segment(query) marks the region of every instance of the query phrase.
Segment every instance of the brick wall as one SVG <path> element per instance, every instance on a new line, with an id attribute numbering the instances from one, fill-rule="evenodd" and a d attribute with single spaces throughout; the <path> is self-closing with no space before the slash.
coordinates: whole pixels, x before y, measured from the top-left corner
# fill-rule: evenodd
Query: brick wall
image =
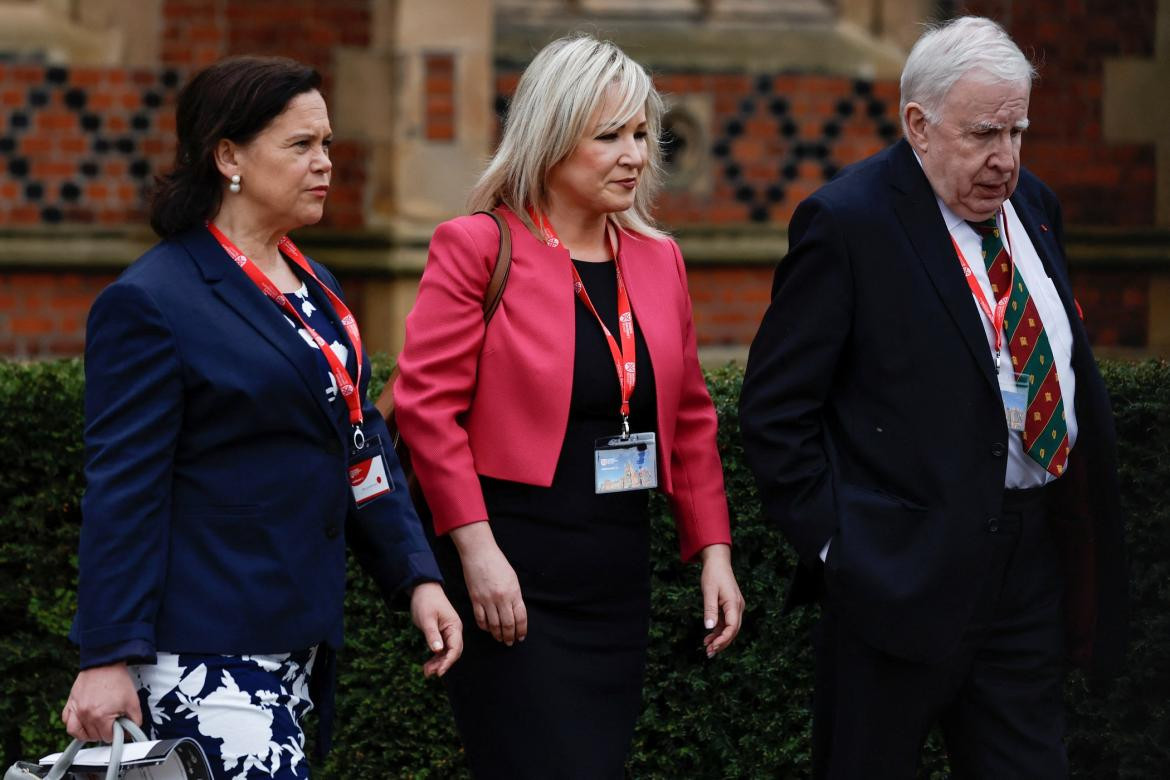
<path id="1" fill-rule="evenodd" d="M 154 172 L 169 164 L 173 157 L 174 118 L 172 104 L 180 76 L 174 69 L 140 70 L 50 67 L 0 64 L 0 99 L 5 109 L 0 126 L 0 147 L 5 165 L 0 170 L 0 224 L 18 226 L 66 223 L 122 225 L 143 220 L 143 193 Z"/>
<path id="2" fill-rule="evenodd" d="M 292 56 L 321 70 L 327 100 L 333 79 L 333 53 L 338 46 L 368 47 L 371 16 L 369 0 L 255 0 L 245 3 L 222 0 L 164 0 L 159 64 L 157 68 L 85 67 L 49 67 L 37 64 L 0 63 L 0 227 L 16 229 L 62 225 L 106 227 L 143 226 L 146 222 L 146 196 L 155 176 L 174 163 L 174 103 L 179 89 L 192 72 L 229 54 L 247 53 Z M 92 275 L 17 273 L 3 275 L 0 290 L 0 356 L 44 357 L 77 354 L 83 345 L 85 315 L 92 298 L 113 277 L 102 271 Z M 363 143 L 340 138 L 333 146 L 334 178 L 323 226 L 359 229 L 365 226 L 364 198 L 369 152 Z"/>
<path id="3" fill-rule="evenodd" d="M 1121 3 L 1104 0 L 967 0 L 964 10 L 999 20 L 1039 66 L 1040 77 L 1032 91 L 1029 114 L 1032 123 L 1026 135 L 1022 155 L 1024 163 L 1050 185 L 1061 199 L 1066 224 L 1119 227 L 1144 227 L 1154 225 L 1155 185 L 1155 152 L 1153 144 L 1110 143 L 1103 135 L 1102 103 L 1104 62 L 1119 57 L 1153 58 L 1157 0 L 1127 0 Z M 1097 266 L 1074 271 L 1074 290 L 1084 310 L 1086 326 L 1095 346 L 1142 348 L 1148 344 L 1150 271 L 1108 270 Z"/>
<path id="4" fill-rule="evenodd" d="M 327 90 L 332 78 L 332 50 L 339 45 L 367 46 L 369 22 L 368 1 L 316 0 L 301 3 L 261 2 L 228 4 L 225 0 L 166 0 L 161 67 L 151 69 L 45 67 L 38 65 L 0 64 L 0 104 L 5 109 L 0 124 L 0 225 L 76 223 L 118 226 L 145 221 L 144 195 L 155 175 L 172 165 L 174 150 L 174 101 L 179 87 L 192 71 L 229 53 L 257 53 L 293 56 L 322 70 Z M 334 146 L 335 180 L 323 225 L 358 229 L 364 225 L 363 202 L 368 151 L 362 143 L 340 139 Z"/>
<path id="5" fill-rule="evenodd" d="M 84 347 L 84 328 L 90 305 L 98 293 L 115 278 L 113 274 L 53 273 L 20 272 L 0 274 L 0 355 L 17 358 L 79 355 Z"/>
<path id="6" fill-rule="evenodd" d="M 143 225 L 145 188 L 173 157 L 173 104 L 179 86 L 193 70 L 234 52 L 285 54 L 310 63 L 322 71 L 328 99 L 336 48 L 370 45 L 371 0 L 164 0 L 160 64 L 154 69 L 66 68 L 0 63 L 0 227 Z M 658 215 L 669 228 L 681 231 L 700 224 L 729 228 L 786 224 L 796 204 L 844 166 L 869 155 L 899 137 L 896 83 L 786 72 L 669 70 L 656 73 L 658 88 L 685 111 L 694 104 L 705 106 L 699 135 L 685 140 L 702 146 L 690 161 L 701 169 L 663 191 Z M 1153 224 L 1154 154 L 1152 144 L 1108 144 L 1102 137 L 1101 103 L 1103 62 L 1112 56 L 1152 57 L 1156 0 L 1133 0 L 1118 4 L 1097 0 L 970 0 L 965 10 L 998 17 L 1043 65 L 1032 99 L 1032 126 L 1025 141 L 1024 162 L 1055 188 L 1065 207 L 1066 225 L 1148 226 Z M 702 345 L 747 344 L 766 305 L 772 266 L 724 267 L 699 263 L 690 268 L 697 327 Z M 0 311 L 0 354 L 31 356 L 72 354 L 80 344 L 83 317 L 56 313 L 39 316 L 24 301 L 46 301 L 53 295 L 55 274 L 5 274 Z M 1105 271 L 1079 268 L 1073 279 L 1097 344 L 1142 347 L 1148 330 L 1149 272 Z M 369 149 L 341 138 L 333 147 L 334 179 L 324 225 L 363 229 Z M 423 131 L 431 141 L 449 140 L 457 108 L 451 88 L 455 62 L 448 52 L 436 51 L 427 55 Z M 91 277 L 63 275 L 59 295 L 73 306 L 94 294 L 109 277 L 100 273 Z M 497 108 L 502 114 L 524 63 L 500 62 L 496 70 Z"/>
<path id="7" fill-rule="evenodd" d="M 1154 148 L 1150 144 L 1112 144 L 1103 137 L 1102 104 L 1104 60 L 1121 57 L 1153 57 L 1157 0 L 1025 0 L 969 0 L 964 5 L 968 12 L 988 16 L 1001 22 L 1039 66 L 1040 78 L 1032 90 L 1029 114 L 1032 123 L 1024 139 L 1023 162 L 1049 184 L 1061 198 L 1066 223 L 1123 226 L 1147 226 L 1154 223 Z"/>

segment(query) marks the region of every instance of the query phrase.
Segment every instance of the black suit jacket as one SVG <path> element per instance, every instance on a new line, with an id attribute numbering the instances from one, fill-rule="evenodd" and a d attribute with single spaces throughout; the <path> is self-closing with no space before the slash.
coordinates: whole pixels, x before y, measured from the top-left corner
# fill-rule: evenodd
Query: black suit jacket
<path id="1" fill-rule="evenodd" d="M 832 605 L 867 642 L 896 656 L 923 661 L 939 659 L 956 646 L 968 621 L 992 552 L 988 528 L 1000 511 L 1007 460 L 1008 433 L 991 352 L 933 192 L 909 145 L 904 141 L 848 169 L 799 205 L 789 226 L 790 252 L 776 272 L 772 301 L 751 348 L 740 407 L 746 457 L 757 478 L 766 511 L 794 545 L 803 563 L 793 588 L 798 600 L 820 590 L 822 575 Z M 1011 200 L 1063 302 L 1073 332 L 1078 436 L 1066 476 L 1058 481 L 1050 514 L 1067 560 L 1070 649 L 1076 659 L 1108 667 L 1118 660 L 1123 642 L 1125 579 L 1113 425 L 1108 399 L 1073 299 L 1062 248 L 1060 207 L 1052 191 L 1025 170 Z M 833 542 L 824 568 L 817 554 L 830 538 Z"/>

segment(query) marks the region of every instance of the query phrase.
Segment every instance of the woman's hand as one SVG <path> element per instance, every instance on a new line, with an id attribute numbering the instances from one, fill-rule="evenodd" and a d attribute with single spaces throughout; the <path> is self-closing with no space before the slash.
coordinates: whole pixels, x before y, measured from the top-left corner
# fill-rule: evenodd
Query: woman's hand
<path id="1" fill-rule="evenodd" d="M 516 641 L 523 641 L 527 634 L 527 615 L 516 573 L 496 543 L 488 522 L 482 521 L 459 527 L 450 532 L 460 555 L 464 576 L 478 627 L 491 633 L 494 638 L 510 646 Z"/>
<path id="2" fill-rule="evenodd" d="M 125 716 L 142 726 L 142 717 L 138 695 L 124 661 L 95 667 L 80 671 L 74 683 L 69 698 L 61 714 L 68 733 L 74 738 L 92 742 L 100 741 L 111 742 L 113 734 L 113 723 L 118 717 Z"/>
<path id="3" fill-rule="evenodd" d="M 413 622 L 423 634 L 434 655 L 423 664 L 424 677 L 441 676 L 451 667 L 460 656 L 463 648 L 462 623 L 456 611 L 447 598 L 440 584 L 433 582 L 425 582 L 414 587 L 411 596 L 411 613 Z"/>
<path id="4" fill-rule="evenodd" d="M 701 583 L 705 628 L 710 629 L 703 641 L 708 658 L 712 658 L 727 647 L 739 632 L 745 603 L 732 571 L 730 547 L 725 544 L 709 545 L 701 551 L 702 566 Z"/>

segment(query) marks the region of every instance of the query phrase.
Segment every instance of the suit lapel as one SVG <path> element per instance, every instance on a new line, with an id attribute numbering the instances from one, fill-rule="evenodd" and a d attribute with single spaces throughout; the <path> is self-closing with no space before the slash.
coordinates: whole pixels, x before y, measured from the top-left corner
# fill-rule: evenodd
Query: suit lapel
<path id="1" fill-rule="evenodd" d="M 902 140 L 892 149 L 888 160 L 891 170 L 891 181 L 895 190 L 894 208 L 902 227 L 974 359 L 980 366 L 992 390 L 998 394 L 996 373 L 984 328 L 956 255 L 934 194 L 908 143 Z"/>
<path id="2" fill-rule="evenodd" d="M 318 407 L 335 428 L 337 419 L 324 394 L 318 361 L 303 340 L 296 327 L 290 327 L 286 318 L 243 273 L 206 229 L 201 228 L 182 235 L 179 239 L 200 270 L 214 293 L 239 315 L 241 320 L 256 331 L 278 351 L 285 356 L 302 380 L 306 391 L 312 395 Z"/>

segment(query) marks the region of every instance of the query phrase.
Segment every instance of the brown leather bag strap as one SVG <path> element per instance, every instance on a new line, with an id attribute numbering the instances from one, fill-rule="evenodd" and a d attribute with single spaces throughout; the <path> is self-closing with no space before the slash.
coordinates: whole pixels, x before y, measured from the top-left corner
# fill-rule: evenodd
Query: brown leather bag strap
<path id="1" fill-rule="evenodd" d="M 502 298 L 510 271 L 511 259 L 511 241 L 510 230 L 505 219 L 493 211 L 478 211 L 474 214 L 488 214 L 496 223 L 500 234 L 497 260 L 485 292 L 483 307 L 485 325 L 490 322 Z"/>
<path id="2" fill-rule="evenodd" d="M 496 223 L 500 233 L 499 246 L 496 263 L 486 288 L 483 304 L 483 313 L 485 325 L 489 323 L 501 301 L 510 271 L 511 259 L 511 239 L 509 227 L 503 217 L 493 211 L 477 211 L 476 214 L 488 214 Z M 394 402 L 392 392 L 394 383 L 398 375 L 398 368 L 395 366 L 375 403 L 376 407 L 387 422 L 392 422 L 391 418 L 394 412 Z M 397 448 L 398 434 L 396 428 L 391 433 Z"/>

